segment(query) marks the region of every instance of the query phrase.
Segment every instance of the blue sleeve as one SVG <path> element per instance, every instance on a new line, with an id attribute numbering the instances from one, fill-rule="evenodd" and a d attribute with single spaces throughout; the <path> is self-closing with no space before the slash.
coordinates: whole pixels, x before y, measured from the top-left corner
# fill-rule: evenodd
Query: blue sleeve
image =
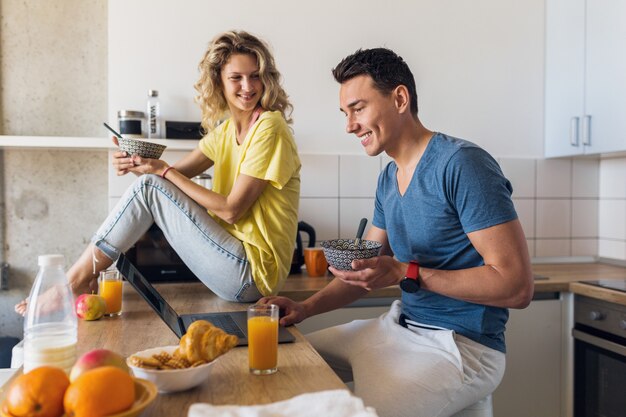
<path id="1" fill-rule="evenodd" d="M 394 171 L 392 165 L 396 166 L 391 161 L 381 172 L 378 178 L 378 182 L 376 190 L 375 204 L 372 222 L 373 225 L 383 230 L 387 230 L 383 206 L 383 202 L 387 195 L 389 184 L 389 172 Z"/>
<path id="2" fill-rule="evenodd" d="M 504 176 L 497 162 L 485 151 L 477 147 L 462 147 L 450 159 L 446 167 L 444 180 L 446 197 L 457 213 L 465 234 L 514 220 L 518 217 L 511 198 L 512 188 L 510 183 Z"/>

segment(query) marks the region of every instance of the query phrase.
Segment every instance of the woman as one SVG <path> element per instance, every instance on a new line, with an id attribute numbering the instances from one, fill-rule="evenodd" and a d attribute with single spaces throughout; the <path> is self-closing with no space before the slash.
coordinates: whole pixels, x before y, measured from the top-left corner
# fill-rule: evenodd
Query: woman
<path id="1" fill-rule="evenodd" d="M 210 44 L 199 66 L 201 76 L 195 87 L 198 93 L 196 100 L 202 109 L 202 126 L 208 133 L 200 142 L 198 147 L 171 167 L 163 160 L 147 159 L 121 152 L 115 152 L 113 163 L 119 176 L 131 172 L 141 176 L 129 189 L 97 232 L 80 258 L 67 272 L 74 294 L 86 293 L 95 287 L 97 276 L 142 236 L 154 222 L 161 228 L 168 241 L 186 264 L 202 282 L 221 298 L 232 301 L 253 302 L 265 295 L 275 294 L 280 288 L 289 271 L 296 233 L 300 182 L 300 164 L 294 139 L 289 128 L 291 105 L 285 92 L 280 85 L 280 74 L 266 45 L 256 37 L 242 31 L 230 31 L 217 36 Z M 213 191 L 209 190 L 189 180 L 214 165 Z M 26 299 L 16 306 L 16 311 L 25 315 Z"/>

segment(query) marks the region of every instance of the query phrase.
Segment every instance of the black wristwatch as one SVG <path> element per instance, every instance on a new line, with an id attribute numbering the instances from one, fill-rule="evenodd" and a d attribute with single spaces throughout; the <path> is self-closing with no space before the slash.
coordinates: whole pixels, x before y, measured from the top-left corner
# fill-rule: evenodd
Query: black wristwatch
<path id="1" fill-rule="evenodd" d="M 405 277 L 400 283 L 400 288 L 404 291 L 410 293 L 415 293 L 420 289 L 420 285 L 418 280 L 419 274 L 419 264 L 415 261 L 410 261 Z"/>

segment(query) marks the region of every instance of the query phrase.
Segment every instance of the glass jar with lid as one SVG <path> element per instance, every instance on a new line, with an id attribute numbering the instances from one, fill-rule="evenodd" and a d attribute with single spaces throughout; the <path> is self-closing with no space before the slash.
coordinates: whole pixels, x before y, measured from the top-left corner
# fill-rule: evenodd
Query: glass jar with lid
<path id="1" fill-rule="evenodd" d="M 130 110 L 119 110 L 118 112 L 119 132 L 123 137 L 128 138 L 140 138 L 144 137 L 142 130 L 143 121 L 145 120 L 145 113 L 140 111 Z"/>

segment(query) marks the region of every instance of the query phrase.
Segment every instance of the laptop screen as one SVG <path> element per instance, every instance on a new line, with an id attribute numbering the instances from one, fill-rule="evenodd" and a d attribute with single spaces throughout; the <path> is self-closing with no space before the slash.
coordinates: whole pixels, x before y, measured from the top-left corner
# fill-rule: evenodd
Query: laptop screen
<path id="1" fill-rule="evenodd" d="M 165 322 L 180 339 L 183 336 L 181 326 L 178 314 L 174 310 L 147 280 L 122 253 L 117 262 L 116 267 L 125 278 L 139 293 Z"/>

